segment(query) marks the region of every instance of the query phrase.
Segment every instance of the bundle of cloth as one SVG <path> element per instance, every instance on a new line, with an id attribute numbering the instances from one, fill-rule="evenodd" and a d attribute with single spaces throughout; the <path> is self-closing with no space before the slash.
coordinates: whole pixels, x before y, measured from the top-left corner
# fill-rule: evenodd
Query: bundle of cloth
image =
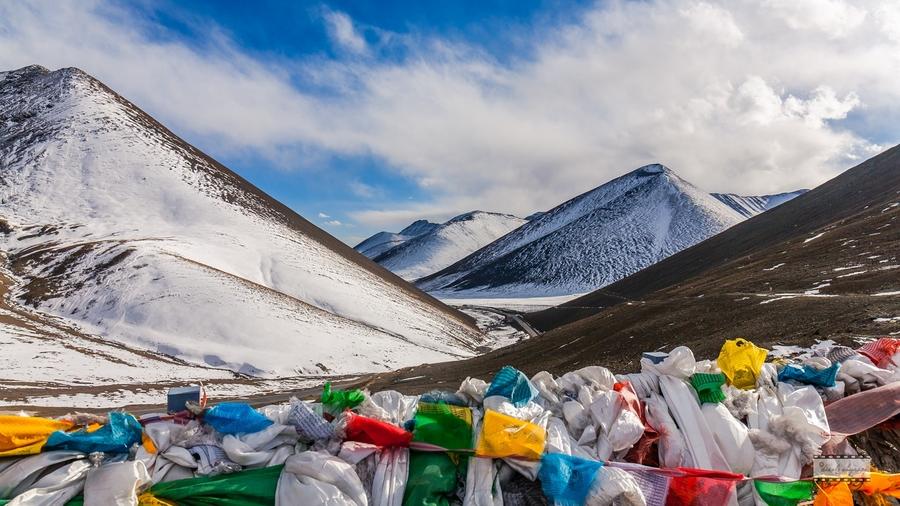
<path id="1" fill-rule="evenodd" d="M 896 339 L 884 338 L 857 349 L 821 345 L 792 360 L 768 361 L 768 352 L 743 339 L 727 340 L 716 360 L 697 360 L 686 346 L 643 356 L 640 372 L 616 375 L 597 365 L 555 376 L 545 371 L 530 376 L 512 367 L 503 367 L 489 382 L 467 377 L 455 392 L 436 391 L 414 396 L 391 391 L 334 390 L 326 383 L 320 398 L 254 408 L 244 403 L 221 403 L 210 407 L 190 405 L 182 413 L 134 416 L 116 411 L 103 418 L 77 414 L 54 419 L 12 415 L 0 416 L 0 505 L 239 505 L 243 504 L 381 506 L 462 504 L 480 506 L 519 505 L 739 505 L 794 504 L 813 499 L 820 504 L 852 504 L 853 491 L 873 497 L 900 497 L 900 476 L 876 471 L 867 483 L 814 486 L 809 466 L 819 454 L 856 455 L 847 437 L 893 419 L 900 413 L 900 356 Z"/>

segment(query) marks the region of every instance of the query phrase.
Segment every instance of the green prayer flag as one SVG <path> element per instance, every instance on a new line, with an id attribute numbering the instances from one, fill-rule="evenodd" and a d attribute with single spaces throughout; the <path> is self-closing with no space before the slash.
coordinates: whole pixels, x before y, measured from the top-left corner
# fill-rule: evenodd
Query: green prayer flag
<path id="1" fill-rule="evenodd" d="M 810 500 L 813 494 L 814 488 L 813 482 L 809 481 L 779 482 L 770 482 L 755 480 L 754 483 L 757 491 L 766 504 L 770 506 L 796 506 L 799 502 Z"/>
<path id="2" fill-rule="evenodd" d="M 413 433 L 413 440 L 433 444 L 450 450 L 471 449 L 473 445 L 472 415 L 471 408 L 451 405 L 444 403 L 429 403 L 419 402 L 415 418 L 415 427 Z"/>

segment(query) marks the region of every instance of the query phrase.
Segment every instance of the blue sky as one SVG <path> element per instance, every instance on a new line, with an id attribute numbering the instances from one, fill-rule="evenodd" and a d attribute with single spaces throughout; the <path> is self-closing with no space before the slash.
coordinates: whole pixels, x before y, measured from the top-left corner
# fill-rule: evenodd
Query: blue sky
<path id="1" fill-rule="evenodd" d="M 363 37 L 375 42 L 382 30 L 400 34 L 414 34 L 418 37 L 441 37 L 476 45 L 500 61 L 523 56 L 529 51 L 528 32 L 541 26 L 551 26 L 576 19 L 590 3 L 582 0 L 495 1 L 471 0 L 446 2 L 382 1 L 295 2 L 267 0 L 257 2 L 204 0 L 183 2 L 167 1 L 121 2 L 119 6 L 150 22 L 145 33 L 162 41 L 176 40 L 202 50 L 208 42 L 211 27 L 221 31 L 242 50 L 262 60 L 341 59 L 345 52 L 333 41 L 325 16 L 330 12 L 340 12 L 350 17 Z M 249 151 L 239 153 L 217 152 L 216 143 L 195 139 L 196 144 L 270 194 L 349 243 L 355 243 L 379 229 L 354 223 L 349 213 L 353 211 L 428 201 L 432 196 L 429 190 L 420 186 L 415 178 L 399 174 L 379 157 L 367 154 L 329 157 L 315 166 L 292 167 Z M 405 55 L 402 47 L 387 47 L 377 57 L 389 61 L 402 61 Z M 301 89 L 310 85 L 302 80 L 294 83 Z M 443 213 L 431 219 L 444 218 Z"/>
<path id="2" fill-rule="evenodd" d="M 703 190 L 763 194 L 815 186 L 900 140 L 895 126 L 900 122 L 900 5 L 890 0 L 773 0 L 734 3 L 729 0 L 353 2 L 110 0 L 0 2 L 0 69 L 38 63 L 50 68 L 78 66 L 111 86 L 188 140 L 333 234 L 351 244 L 379 230 L 398 230 L 419 217 L 439 221 L 476 209 L 525 215 L 546 209 L 642 165 L 661 161 Z"/>

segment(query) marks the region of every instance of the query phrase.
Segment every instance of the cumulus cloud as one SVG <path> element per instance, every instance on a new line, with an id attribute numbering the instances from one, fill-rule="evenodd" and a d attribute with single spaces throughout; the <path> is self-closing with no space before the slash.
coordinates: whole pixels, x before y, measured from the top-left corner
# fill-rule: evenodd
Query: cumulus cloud
<path id="1" fill-rule="evenodd" d="M 328 159 L 329 154 L 375 156 L 432 193 L 432 202 L 361 211 L 350 216 L 363 223 L 395 228 L 422 216 L 440 220 L 473 208 L 523 214 L 545 209 L 645 163 L 663 162 L 703 189 L 751 194 L 815 186 L 883 148 L 871 135 L 873 131 L 896 143 L 895 126 L 900 119 L 900 37 L 895 24 L 884 22 L 885 16 L 900 17 L 892 2 L 827 0 L 749 2 L 678 0 L 623 2 L 601 2 L 568 26 L 535 26 L 529 52 L 500 62 L 479 48 L 456 41 L 407 35 L 392 37 L 393 44 L 406 44 L 406 58 L 379 59 L 345 14 L 333 12 L 325 16 L 331 38 L 347 50 L 349 56 L 328 61 L 261 61 L 220 35 L 200 49 L 170 39 L 147 37 L 140 23 L 100 2 L 0 3 L 0 68 L 40 63 L 50 67 L 81 66 L 189 138 L 215 139 L 222 149 L 251 150 L 290 166 Z M 293 82 L 305 82 L 326 92 L 301 91 Z M 351 192 L 364 197 L 366 187 L 350 185 Z M 373 53 L 358 59 L 359 50 Z"/>
<path id="2" fill-rule="evenodd" d="M 340 221 L 335 219 L 334 220 L 330 220 L 325 222 L 326 225 L 335 226 L 341 226 L 344 224 Z"/>
<path id="3" fill-rule="evenodd" d="M 803 30 L 817 30 L 832 38 L 839 38 L 844 37 L 856 30 L 863 21 L 867 14 L 865 10 L 858 8 L 843 0 L 766 0 L 763 4 L 776 16 L 788 24 L 791 28 Z"/>
<path id="4" fill-rule="evenodd" d="M 323 212 L 319 212 L 318 215 L 319 218 L 323 218 L 326 219 L 331 217 L 331 216 Z"/>

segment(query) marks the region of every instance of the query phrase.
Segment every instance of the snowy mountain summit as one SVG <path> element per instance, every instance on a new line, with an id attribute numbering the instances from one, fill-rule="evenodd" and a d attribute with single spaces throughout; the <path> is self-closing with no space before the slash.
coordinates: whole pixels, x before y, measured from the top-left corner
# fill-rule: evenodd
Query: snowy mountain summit
<path id="1" fill-rule="evenodd" d="M 450 265 L 524 224 L 526 220 L 512 215 L 479 211 L 474 211 L 457 216 L 434 228 L 384 252 L 372 259 L 405 279 L 414 280 L 433 273 Z"/>
<path id="2" fill-rule="evenodd" d="M 333 374 L 377 371 L 474 355 L 483 338 L 467 318 L 372 263 L 189 144 L 91 76 L 75 68 L 53 71 L 36 66 L 0 73 L 0 217 L 8 231 L 0 235 L 0 247 L 6 255 L 5 267 L 17 281 L 10 294 L 20 304 L 72 321 L 87 332 L 148 352 L 255 375 Z"/>
<path id="3" fill-rule="evenodd" d="M 799 190 L 770 195 L 754 196 L 744 196 L 728 193 L 712 193 L 713 196 L 747 218 L 749 218 L 773 208 L 809 191 L 806 189 Z"/>
<path id="4" fill-rule="evenodd" d="M 431 231 L 440 226 L 440 224 L 421 219 L 416 221 L 397 233 L 382 231 L 375 234 L 356 245 L 354 249 L 369 258 L 374 258 L 387 251 L 409 240 Z"/>
<path id="5" fill-rule="evenodd" d="M 744 216 L 710 194 L 700 190 L 660 163 L 642 167 L 572 199 L 534 218 L 512 232 L 441 271 L 417 281 L 417 286 L 444 296 L 502 297 L 547 296 L 587 292 L 609 284 L 703 240 L 743 220 Z"/>

